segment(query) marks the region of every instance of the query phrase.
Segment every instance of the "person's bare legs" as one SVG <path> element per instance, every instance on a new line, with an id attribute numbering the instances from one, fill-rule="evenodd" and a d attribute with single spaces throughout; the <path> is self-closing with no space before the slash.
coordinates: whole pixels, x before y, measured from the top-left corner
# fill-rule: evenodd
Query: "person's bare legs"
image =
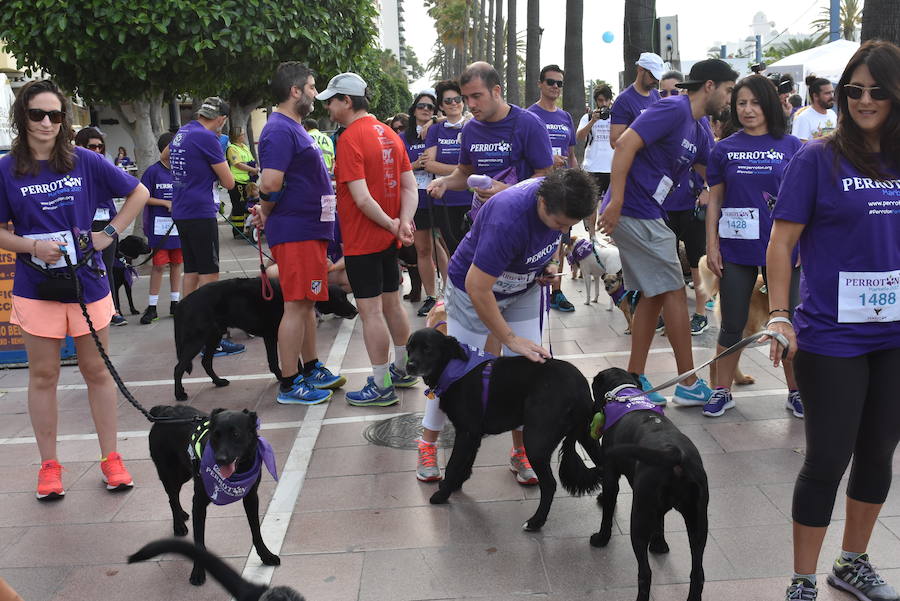
<path id="1" fill-rule="evenodd" d="M 678 374 L 693 370 L 693 361 L 689 318 L 686 311 L 686 295 L 684 287 L 660 294 L 652 297 L 642 296 L 637 306 L 632 323 L 632 346 L 627 370 L 641 375 L 645 372 L 646 362 L 655 332 L 657 321 L 662 310 L 666 315 L 666 335 L 674 352 Z M 696 376 L 691 376 L 682 382 L 689 386 L 698 380 Z"/>
<path id="2" fill-rule="evenodd" d="M 218 281 L 219 277 L 219 272 L 207 274 L 189 273 L 184 273 L 184 292 L 182 297 L 185 297 L 201 286 L 213 282 Z"/>
<path id="3" fill-rule="evenodd" d="M 855 500 L 847 496 L 846 501 L 846 516 L 841 550 L 854 553 L 866 553 L 874 526 L 882 508 L 882 504 L 873 504 Z"/>
<path id="4" fill-rule="evenodd" d="M 164 265 L 153 265 L 151 270 L 149 286 L 149 295 L 158 295 L 160 291 L 162 279 L 165 267 Z M 171 275 L 170 277 L 170 287 L 171 285 Z"/>
<path id="5" fill-rule="evenodd" d="M 408 318 L 402 307 L 399 291 L 393 292 L 386 292 L 381 295 L 384 316 L 392 341 L 395 346 L 405 346 L 410 336 L 410 327 Z"/>
<path id="6" fill-rule="evenodd" d="M 382 308 L 382 298 L 386 295 L 382 295 L 371 298 L 356 298 L 357 306 L 362 323 L 364 342 L 371 365 L 383 365 L 389 362 L 389 350 L 391 338 Z"/>
<path id="7" fill-rule="evenodd" d="M 314 301 L 303 299 L 305 300 L 285 301 L 284 306 L 284 313 L 278 329 L 278 344 L 279 362 L 282 376 L 286 377 L 297 374 L 299 360 L 301 353 L 301 347 L 310 335 L 308 330 L 309 318 L 311 314 L 314 321 Z M 312 339 L 315 346 L 315 327 L 313 322 Z"/>
<path id="8" fill-rule="evenodd" d="M 813 527 L 801 525 L 795 521 L 793 525 L 794 572 L 798 574 L 815 574 L 818 559 L 827 529 L 826 527 Z"/>
<path id="9" fill-rule="evenodd" d="M 88 396 L 92 417 L 97 433 L 102 458 L 117 450 L 117 409 L 118 401 L 116 385 L 97 349 L 91 334 L 87 334 L 74 338 L 80 371 L 88 388 Z M 109 349 L 108 327 L 104 327 L 96 333 L 104 348 Z"/>
<path id="10" fill-rule="evenodd" d="M 60 367 L 60 351 L 62 340 L 35 336 L 21 330 L 24 340 L 29 364 L 28 395 L 28 411 L 42 462 L 49 460 L 57 460 L 56 443 L 58 423 L 57 389 Z"/>
<path id="11" fill-rule="evenodd" d="M 169 268 L 170 272 L 169 276 L 170 286 L 170 292 L 175 293 L 180 292 L 182 284 L 182 276 L 183 264 L 179 263 L 170 263 Z"/>
<path id="12" fill-rule="evenodd" d="M 742 351 L 738 351 L 717 360 L 716 381 L 712 383 L 712 387 L 722 387 L 730 389 L 733 387 L 734 374 L 739 362 Z M 717 344 L 715 353 L 719 354 L 727 350 L 721 345 Z"/>
<path id="13" fill-rule="evenodd" d="M 435 297 L 435 268 L 432 254 L 433 250 L 433 245 L 431 229 L 425 229 L 414 231 L 414 241 L 417 257 L 417 264 L 424 289 L 427 296 Z"/>
<path id="14" fill-rule="evenodd" d="M 310 303 L 310 308 L 307 313 L 305 334 L 301 344 L 301 357 L 304 363 L 318 357 L 317 348 L 317 324 L 315 312 L 315 305 L 314 301 L 306 301 Z"/>

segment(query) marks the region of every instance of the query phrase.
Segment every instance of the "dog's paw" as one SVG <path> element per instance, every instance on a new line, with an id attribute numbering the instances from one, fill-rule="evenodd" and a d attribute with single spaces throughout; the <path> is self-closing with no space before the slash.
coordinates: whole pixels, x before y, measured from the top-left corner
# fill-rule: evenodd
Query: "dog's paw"
<path id="1" fill-rule="evenodd" d="M 206 580 L 206 574 L 205 570 L 201 569 L 196 569 L 191 572 L 189 580 L 190 583 L 195 586 L 200 586 L 204 584 Z"/>
<path id="2" fill-rule="evenodd" d="M 183 390 L 179 391 L 175 391 L 175 397 L 177 401 L 187 401 L 188 397 L 187 393 Z"/>
<path id="3" fill-rule="evenodd" d="M 222 378 L 217 378 L 219 379 L 214 379 L 213 382 L 214 386 L 219 387 L 224 387 L 229 385 L 230 384 L 229 380 Z"/>
<path id="4" fill-rule="evenodd" d="M 133 315 L 140 315 L 140 312 L 132 309 L 131 311 L 130 309 L 130 314 Z"/>
<path id="5" fill-rule="evenodd" d="M 648 547 L 650 552 L 658 554 L 662 554 L 669 553 L 670 549 L 669 546 L 664 538 L 657 539 L 651 539 Z"/>
<path id="6" fill-rule="evenodd" d="M 173 529 L 174 533 L 174 536 L 178 537 L 182 537 L 188 535 L 188 529 L 185 523 L 175 524 Z"/>
<path id="7" fill-rule="evenodd" d="M 522 528 L 526 531 L 531 532 L 535 532 L 540 531 L 546 520 L 543 520 L 535 518 L 531 518 L 523 524 Z"/>
<path id="8" fill-rule="evenodd" d="M 260 558 L 263 564 L 269 566 L 281 566 L 280 557 L 270 552 L 269 552 L 265 554 L 260 554 Z"/>
<path id="9" fill-rule="evenodd" d="M 601 530 L 601 531 L 590 536 L 590 542 L 589 540 L 591 546 L 601 548 L 607 546 L 611 537 L 611 531 L 605 531 Z"/>
<path id="10" fill-rule="evenodd" d="M 746 374 L 742 374 L 740 378 L 736 377 L 734 383 L 736 385 L 751 385 L 755 383 L 755 379 L 753 376 Z"/>
<path id="11" fill-rule="evenodd" d="M 429 502 L 432 504 L 444 504 L 448 502 L 449 497 L 449 493 L 442 490 L 438 490 L 430 497 Z"/>
<path id="12" fill-rule="evenodd" d="M 590 304 L 590 300 L 586 300 L 583 304 L 586 306 L 589 306 Z"/>
<path id="13" fill-rule="evenodd" d="M 597 504 L 602 506 L 603 500 L 603 495 L 602 491 L 596 495 L 596 502 Z"/>

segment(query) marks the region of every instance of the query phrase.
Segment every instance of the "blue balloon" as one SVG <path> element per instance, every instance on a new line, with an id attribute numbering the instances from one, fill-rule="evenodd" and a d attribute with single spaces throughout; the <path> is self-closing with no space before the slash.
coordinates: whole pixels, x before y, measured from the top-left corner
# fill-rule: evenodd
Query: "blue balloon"
<path id="1" fill-rule="evenodd" d="M 604 42 L 608 43 L 612 43 L 614 39 L 614 35 L 612 32 L 608 31 L 603 33 L 602 38 Z"/>

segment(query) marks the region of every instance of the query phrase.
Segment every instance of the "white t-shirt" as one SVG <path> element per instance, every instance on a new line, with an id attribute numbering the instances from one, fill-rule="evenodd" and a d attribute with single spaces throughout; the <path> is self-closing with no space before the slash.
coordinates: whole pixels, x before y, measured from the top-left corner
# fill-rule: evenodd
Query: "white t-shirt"
<path id="1" fill-rule="evenodd" d="M 833 109 L 827 109 L 825 114 L 820 113 L 810 106 L 809 106 L 794 115 L 792 130 L 792 134 L 798 138 L 807 141 L 823 137 L 834 131 L 837 126 L 837 116 Z"/>
<path id="2" fill-rule="evenodd" d="M 584 171 L 592 173 L 610 173 L 612 159 L 614 151 L 609 144 L 610 132 L 610 119 L 598 120 L 593 124 L 589 138 L 589 143 L 586 147 L 582 167 Z M 579 131 L 589 123 L 590 113 L 586 113 L 581 119 L 578 126 Z"/>

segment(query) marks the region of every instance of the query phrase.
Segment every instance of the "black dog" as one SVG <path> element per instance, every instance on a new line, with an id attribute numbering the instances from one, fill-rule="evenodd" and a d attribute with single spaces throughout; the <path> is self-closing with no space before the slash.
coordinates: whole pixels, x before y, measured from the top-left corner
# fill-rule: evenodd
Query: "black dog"
<path id="1" fill-rule="evenodd" d="M 648 550 L 657 553 L 667 553 L 669 548 L 664 536 L 664 515 L 673 508 L 681 513 L 686 524 L 692 558 L 691 580 L 688 601 L 700 601 L 704 583 L 703 558 L 708 532 L 707 508 L 709 499 L 708 483 L 700 455 L 692 441 L 675 427 L 667 417 L 650 409 L 639 409 L 625 413 L 602 434 L 602 445 L 605 461 L 603 468 L 602 522 L 600 530 L 591 536 L 590 545 L 597 547 L 606 546 L 610 540 L 620 475 L 625 475 L 633 490 L 633 502 L 631 516 L 631 539 L 638 564 L 638 601 L 650 599 L 651 571 L 648 560 Z M 615 413 L 606 404 L 619 402 L 606 400 L 606 394 L 624 385 L 640 391 L 638 376 L 618 368 L 611 368 L 599 372 L 592 382 L 596 411 L 604 411 L 608 418 Z"/>
<path id="2" fill-rule="evenodd" d="M 599 468 L 587 468 L 575 449 L 575 441 L 582 445 L 596 465 L 601 465 L 600 445 L 588 435 L 592 401 L 588 382 L 576 367 L 566 362 L 552 359 L 540 365 L 522 357 L 507 357 L 494 360 L 485 408 L 482 403 L 482 364 L 448 387 L 440 396 L 440 406 L 455 427 L 455 444 L 442 481 L 429 501 L 434 504 L 445 503 L 452 492 L 459 489 L 471 474 L 472 466 L 484 434 L 500 434 L 524 424 L 524 444 L 527 455 L 539 479 L 540 502 L 536 512 L 523 526 L 528 531 L 539 530 L 546 521 L 556 488 L 556 482 L 550 467 L 551 455 L 561 441 L 560 477 L 564 488 L 574 494 L 583 494 L 599 488 Z M 435 387 L 448 364 L 455 359 L 465 359 L 465 354 L 457 340 L 430 327 L 413 332 L 407 344 L 409 373 L 421 375 L 428 386 Z"/>
<path id="3" fill-rule="evenodd" d="M 119 289 L 124 287 L 131 315 L 138 315 L 139 311 L 135 308 L 132 296 L 132 284 L 135 274 L 132 264 L 139 256 L 150 253 L 151 249 L 144 238 L 134 235 L 129 235 L 118 242 L 117 254 L 112 273 L 113 295 L 114 304 L 117 312 L 121 315 Z"/>
<path id="4" fill-rule="evenodd" d="M 200 564 L 207 571 L 233 596 L 236 601 L 304 601 L 304 597 L 291 588 L 283 586 L 271 588 L 244 580 L 232 567 L 215 555 L 204 549 L 191 544 L 185 541 L 173 539 L 150 542 L 128 558 L 128 563 L 133 563 L 150 559 L 165 553 L 177 553 L 185 556 Z"/>
<path id="5" fill-rule="evenodd" d="M 182 401 L 188 398 L 181 381 L 184 373 L 192 373 L 192 360 L 203 350 L 201 365 L 217 387 L 228 386 L 228 380 L 218 377 L 212 367 L 213 355 L 218 344 L 229 328 L 241 329 L 249 334 L 263 338 L 269 369 L 278 379 L 282 376 L 279 366 L 277 351 L 278 328 L 284 312 L 284 300 L 277 280 L 272 279 L 273 296 L 272 300 L 265 300 L 262 295 L 260 278 L 234 278 L 204 285 L 183 299 L 176 308 L 174 328 L 177 362 L 174 370 L 175 388 L 175 399 Z M 346 293 L 336 286 L 329 286 L 329 300 L 315 304 L 321 313 L 333 313 L 339 316 L 352 319 L 357 313 L 356 308 L 347 299 Z"/>
<path id="6" fill-rule="evenodd" d="M 155 422 L 149 433 L 150 454 L 168 497 L 173 516 L 173 527 L 175 536 L 186 536 L 187 530 L 186 521 L 189 517 L 180 504 L 179 493 L 184 483 L 193 480 L 194 490 L 192 505 L 193 515 L 194 543 L 201 548 L 205 548 L 205 523 L 207 508 L 211 501 L 201 478 L 199 457 L 192 459 L 187 450 L 193 445 L 192 434 L 202 422 L 175 423 Z M 257 417 L 255 412 L 215 409 L 209 417 L 208 433 L 201 441 L 201 446 L 211 445 L 216 465 L 223 470 L 223 475 L 250 471 L 256 462 L 258 450 Z M 267 549 L 260 532 L 258 488 L 262 473 L 258 476 L 243 498 L 243 504 L 250 527 L 254 546 L 264 565 L 280 565 L 280 558 Z M 155 406 L 150 410 L 151 415 L 178 418 L 207 417 L 204 413 L 188 406 Z M 205 583 L 205 563 L 196 559 L 190 578 L 191 584 L 200 585 Z"/>

